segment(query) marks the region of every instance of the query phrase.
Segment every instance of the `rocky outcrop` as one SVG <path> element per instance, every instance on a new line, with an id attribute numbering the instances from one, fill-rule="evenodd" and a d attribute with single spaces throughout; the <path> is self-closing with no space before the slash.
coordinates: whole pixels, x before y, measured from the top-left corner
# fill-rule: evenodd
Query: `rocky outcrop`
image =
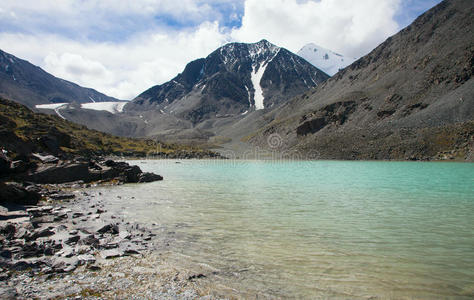
<path id="1" fill-rule="evenodd" d="M 60 131 L 53 127 L 49 129 L 48 133 L 38 138 L 38 142 L 41 147 L 54 155 L 58 155 L 62 152 L 61 147 L 65 147 L 70 148 L 71 146 L 71 136 L 67 134 Z"/>
<path id="2" fill-rule="evenodd" d="M 130 165 L 125 162 L 115 162 L 111 160 L 103 162 L 99 162 L 91 160 L 85 160 L 77 159 L 74 161 L 65 161 L 57 160 L 57 163 L 41 163 L 37 168 L 14 177 L 20 180 L 44 184 L 57 184 L 80 181 L 87 183 L 98 181 L 105 181 L 116 180 L 125 183 L 136 183 L 157 181 L 164 179 L 160 176 L 152 173 L 145 173 L 137 166 Z"/>
<path id="3" fill-rule="evenodd" d="M 305 115 L 301 118 L 302 124 L 297 127 L 296 131 L 298 136 L 315 133 L 323 128 L 328 125 L 332 124 L 336 126 L 343 125 L 349 117 L 355 110 L 357 106 L 356 101 L 345 101 L 343 102 L 336 102 L 310 114 Z M 358 102 L 362 102 L 366 99 L 362 99 L 362 100 Z"/>
<path id="4" fill-rule="evenodd" d="M 148 172 L 144 172 L 144 173 L 139 174 L 139 183 L 144 183 L 158 181 L 163 180 L 163 177 L 159 175 L 152 173 Z"/>
<path id="5" fill-rule="evenodd" d="M 30 205 L 36 205 L 39 201 L 41 199 L 41 195 L 39 193 L 27 189 L 18 184 L 12 183 L 5 184 L 7 183 L 0 182 L 0 204 L 7 204 Z"/>
<path id="6" fill-rule="evenodd" d="M 60 183 L 71 182 L 80 180 L 84 180 L 86 182 L 90 182 L 98 179 L 91 175 L 89 171 L 88 163 L 72 163 L 62 162 L 57 164 L 43 164 L 36 170 L 32 172 L 23 176 L 23 179 L 29 181 L 37 183 Z"/>

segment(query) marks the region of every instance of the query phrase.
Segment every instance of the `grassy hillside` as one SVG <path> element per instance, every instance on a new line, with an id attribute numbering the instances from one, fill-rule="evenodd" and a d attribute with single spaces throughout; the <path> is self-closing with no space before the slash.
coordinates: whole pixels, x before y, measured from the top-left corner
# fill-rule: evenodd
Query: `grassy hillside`
<path id="1" fill-rule="evenodd" d="M 56 116 L 35 113 L 25 106 L 6 99 L 0 98 L 0 146 L 5 147 L 10 153 L 19 154 L 26 154 L 36 150 L 61 155 L 79 155 L 83 156 L 112 155 L 138 156 L 155 155 L 174 157 L 190 157 L 213 156 L 212 152 L 186 146 L 165 144 L 158 141 L 117 137 L 97 131 L 88 129 L 87 127 L 64 120 Z"/>

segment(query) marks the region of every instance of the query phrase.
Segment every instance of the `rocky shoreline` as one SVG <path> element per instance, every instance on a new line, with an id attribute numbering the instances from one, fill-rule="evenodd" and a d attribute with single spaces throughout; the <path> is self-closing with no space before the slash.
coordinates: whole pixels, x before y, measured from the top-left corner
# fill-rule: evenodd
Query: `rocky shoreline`
<path id="1" fill-rule="evenodd" d="M 33 206 L 9 206 L 10 210 L 3 209 L 0 213 L 0 266 L 1 270 L 0 299 L 59 298 L 112 298 L 181 299 L 196 299 L 203 295 L 195 284 L 195 279 L 200 278 L 203 274 L 193 274 L 177 270 L 172 266 L 160 264 L 160 255 L 155 248 L 167 246 L 155 244 L 157 240 L 152 228 L 147 228 L 137 223 L 127 222 L 121 215 L 107 211 L 100 194 L 84 189 L 59 192 L 66 200 L 53 200 L 49 195 L 58 195 L 58 191 L 42 185 L 43 192 L 49 193 L 45 205 Z"/>
<path id="2" fill-rule="evenodd" d="M 97 158 L 93 159 L 80 157 L 59 158 L 50 154 L 31 153 L 27 156 L 18 156 L 12 159 L 3 153 L 0 159 L 0 299 L 28 299 L 101 298 L 194 299 L 203 294 L 194 285 L 194 280 L 203 274 L 188 274 L 171 266 L 155 268 L 160 256 L 156 251 L 156 237 L 151 228 L 146 228 L 140 224 L 126 221 L 119 213 L 107 211 L 101 192 L 96 193 L 92 187 L 130 183 L 142 183 L 163 180 L 162 176 L 152 173 L 142 172 L 140 168 L 127 163 Z"/>
<path id="3" fill-rule="evenodd" d="M 0 204 L 7 203 L 21 205 L 35 205 L 43 198 L 47 196 L 52 199 L 59 200 L 67 198 L 63 195 L 54 195 L 37 184 L 67 184 L 56 186 L 61 189 L 68 186 L 77 188 L 82 186 L 87 187 L 99 184 L 105 184 L 142 183 L 163 180 L 163 177 L 154 173 L 144 172 L 137 166 L 131 165 L 125 162 L 117 162 L 112 160 L 96 159 L 77 157 L 70 159 L 61 159 L 55 156 L 48 154 L 42 155 L 38 153 L 31 153 L 29 156 L 24 155 L 11 159 L 4 154 L 0 158 Z"/>

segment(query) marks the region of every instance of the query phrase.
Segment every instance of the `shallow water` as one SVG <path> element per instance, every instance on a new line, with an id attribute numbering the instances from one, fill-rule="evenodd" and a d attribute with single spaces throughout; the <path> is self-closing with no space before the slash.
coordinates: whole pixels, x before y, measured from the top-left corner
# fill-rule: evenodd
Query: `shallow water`
<path id="1" fill-rule="evenodd" d="M 183 161 L 157 160 L 153 161 L 132 161 L 146 171 L 152 171 L 164 176 L 165 181 L 146 184 L 102 188 L 110 206 L 125 212 L 128 217 L 148 224 L 157 223 L 163 228 L 163 235 L 173 239 L 171 257 L 178 264 L 198 265 L 205 269 L 215 287 L 243 297 L 268 297 L 366 299 L 372 297 L 384 299 L 474 299 L 474 164 L 464 163 L 376 162 L 305 161 L 287 162 L 261 161 L 219 161 L 199 160 Z"/>

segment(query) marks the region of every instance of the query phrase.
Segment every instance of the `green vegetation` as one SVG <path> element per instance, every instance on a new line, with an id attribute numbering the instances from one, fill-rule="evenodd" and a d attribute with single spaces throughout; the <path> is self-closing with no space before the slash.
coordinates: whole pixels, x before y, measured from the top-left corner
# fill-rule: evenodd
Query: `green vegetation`
<path id="1" fill-rule="evenodd" d="M 83 297 L 101 297 L 102 295 L 100 291 L 94 290 L 89 288 L 85 288 L 80 292 L 80 296 Z"/>
<path id="2" fill-rule="evenodd" d="M 118 155 L 142 157 L 148 155 L 156 155 L 164 157 L 178 157 L 185 156 L 189 157 L 214 156 L 213 152 L 185 145 L 168 144 L 157 141 L 119 137 L 89 129 L 85 126 L 76 124 L 60 118 L 56 116 L 37 113 L 22 105 L 12 101 L 0 98 L 0 145 L 15 153 L 23 152 L 27 149 L 43 150 L 49 152 L 41 141 L 45 139 L 53 139 L 60 153 L 85 156 L 106 155 Z"/>

